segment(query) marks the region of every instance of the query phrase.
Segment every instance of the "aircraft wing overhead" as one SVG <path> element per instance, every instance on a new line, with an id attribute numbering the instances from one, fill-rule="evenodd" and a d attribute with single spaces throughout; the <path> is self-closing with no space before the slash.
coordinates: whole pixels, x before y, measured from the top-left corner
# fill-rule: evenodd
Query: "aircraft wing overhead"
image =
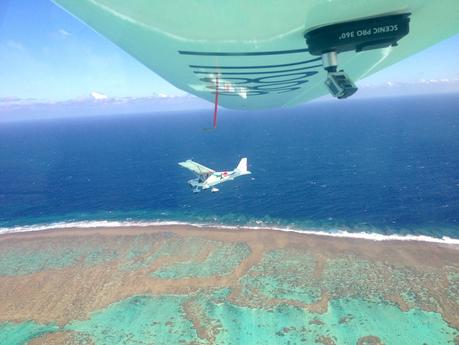
<path id="1" fill-rule="evenodd" d="M 200 176 L 203 175 L 209 175 L 215 172 L 215 171 L 202 165 L 191 160 L 186 160 L 188 161 L 177 163 L 181 166 L 189 170 L 190 170 Z"/>
<path id="2" fill-rule="evenodd" d="M 324 81 L 327 75 L 323 68 L 320 56 L 311 55 L 304 38 L 305 32 L 328 25 L 393 14 L 410 14 L 409 33 L 401 39 L 397 47 L 389 47 L 359 52 L 344 52 L 339 56 L 340 66 L 355 81 L 374 73 L 459 32 L 459 0 L 432 1 L 422 0 L 292 0 L 286 1 L 264 0 L 234 0 L 226 1 L 204 0 L 173 0 L 169 1 L 153 0 L 52 0 L 119 46 L 146 66 L 179 88 L 213 103 L 218 89 L 219 104 L 225 107 L 249 109 L 289 106 L 308 101 L 328 93 Z"/>

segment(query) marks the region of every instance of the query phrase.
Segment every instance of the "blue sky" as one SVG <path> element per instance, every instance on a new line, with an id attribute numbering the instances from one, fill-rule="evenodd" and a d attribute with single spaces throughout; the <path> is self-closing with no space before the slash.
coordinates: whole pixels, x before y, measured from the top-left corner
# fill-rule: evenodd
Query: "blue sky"
<path id="1" fill-rule="evenodd" d="M 115 97 L 127 96 L 142 97 L 161 92 L 171 94 L 184 94 L 153 73 L 127 54 L 110 42 L 48 0 L 10 0 L 0 24 L 0 73 L 2 80 L 0 87 L 0 97 L 11 97 L 62 100 L 85 96 L 96 89 Z M 5 11 L 4 0 L 0 0 L 1 5 Z"/>
<path id="2" fill-rule="evenodd" d="M 177 89 L 139 63 L 113 44 L 68 14 L 48 0 L 0 0 L 0 98 L 30 98 L 49 101 L 61 101 L 86 97 L 95 91 L 114 97 L 148 97 L 154 94 L 183 95 L 182 91 Z M 364 80 L 360 85 L 385 85 L 389 82 L 396 83 L 416 83 L 423 79 L 428 80 L 455 79 L 459 78 L 459 65 L 456 60 L 459 55 L 459 34 Z M 441 63 L 432 63 L 432 61 L 441 61 Z"/>

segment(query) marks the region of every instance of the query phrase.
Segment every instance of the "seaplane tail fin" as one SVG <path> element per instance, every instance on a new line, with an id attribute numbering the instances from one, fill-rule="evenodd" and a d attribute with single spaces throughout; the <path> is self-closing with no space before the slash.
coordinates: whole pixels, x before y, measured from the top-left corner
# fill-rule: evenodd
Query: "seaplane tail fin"
<path id="1" fill-rule="evenodd" d="M 247 170 L 247 158 L 242 158 L 237 167 L 235 170 L 240 173 L 243 174 L 250 174 L 250 171 Z"/>

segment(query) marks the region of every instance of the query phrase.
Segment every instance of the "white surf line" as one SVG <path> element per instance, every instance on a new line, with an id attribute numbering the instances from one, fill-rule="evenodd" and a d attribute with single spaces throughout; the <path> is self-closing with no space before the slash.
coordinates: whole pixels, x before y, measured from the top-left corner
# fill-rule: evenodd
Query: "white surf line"
<path id="1" fill-rule="evenodd" d="M 91 229 L 94 228 L 129 227 L 168 226 L 175 225 L 191 226 L 201 228 L 209 228 L 235 230 L 271 230 L 289 232 L 294 232 L 299 234 L 303 234 L 344 238 L 362 239 L 374 241 L 413 241 L 433 243 L 459 245 L 459 239 L 453 238 L 446 236 L 439 238 L 423 235 L 398 235 L 396 234 L 386 235 L 374 232 L 351 232 L 344 230 L 338 230 L 334 232 L 329 232 L 321 230 L 306 230 L 287 228 L 264 226 L 236 226 L 212 224 L 200 223 L 192 223 L 176 221 L 76 221 L 74 222 L 59 222 L 46 224 L 11 227 L 6 227 L 0 228 L 0 235 L 14 233 L 58 229 L 81 228 Z"/>
<path id="2" fill-rule="evenodd" d="M 64 222 L 49 223 L 45 224 L 29 225 L 20 226 L 12 227 L 6 227 L 0 228 L 0 234 L 14 233 L 19 232 L 23 232 L 38 231 L 56 229 L 81 228 L 99 228 L 122 227 L 145 227 L 149 226 L 172 225 L 193 225 L 190 223 L 171 221 L 107 221 L 101 220 L 103 221 L 86 221 Z"/>
<path id="3" fill-rule="evenodd" d="M 349 238 L 362 239 L 374 241 L 416 241 L 433 243 L 450 244 L 459 245 L 459 239 L 453 238 L 446 236 L 439 238 L 423 235 L 398 235 L 396 234 L 386 235 L 374 232 L 371 233 L 367 232 L 351 232 L 344 230 L 338 230 L 334 232 L 330 232 L 321 230 L 305 230 L 286 228 L 273 227 L 265 226 L 267 227 L 249 226 L 239 226 L 196 224 L 186 223 L 189 225 L 199 227 L 218 228 L 238 230 L 250 229 L 255 230 L 271 230 L 289 232 L 293 232 L 301 234 L 324 236 L 342 238 Z"/>

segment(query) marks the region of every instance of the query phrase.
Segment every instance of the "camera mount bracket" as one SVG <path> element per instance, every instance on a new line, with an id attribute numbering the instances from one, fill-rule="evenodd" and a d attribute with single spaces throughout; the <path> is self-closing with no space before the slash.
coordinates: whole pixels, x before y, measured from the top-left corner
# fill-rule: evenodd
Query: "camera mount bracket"
<path id="1" fill-rule="evenodd" d="M 344 71 L 338 71 L 338 54 L 347 51 L 354 51 L 358 52 L 363 51 L 383 48 L 398 45 L 398 41 L 409 33 L 409 13 L 401 14 L 389 15 L 323 26 L 306 32 L 304 36 L 311 55 L 321 56 L 324 69 L 328 72 L 327 75 L 326 85 L 332 95 L 338 98 L 346 98 L 353 94 L 357 91 L 357 87 Z"/>

